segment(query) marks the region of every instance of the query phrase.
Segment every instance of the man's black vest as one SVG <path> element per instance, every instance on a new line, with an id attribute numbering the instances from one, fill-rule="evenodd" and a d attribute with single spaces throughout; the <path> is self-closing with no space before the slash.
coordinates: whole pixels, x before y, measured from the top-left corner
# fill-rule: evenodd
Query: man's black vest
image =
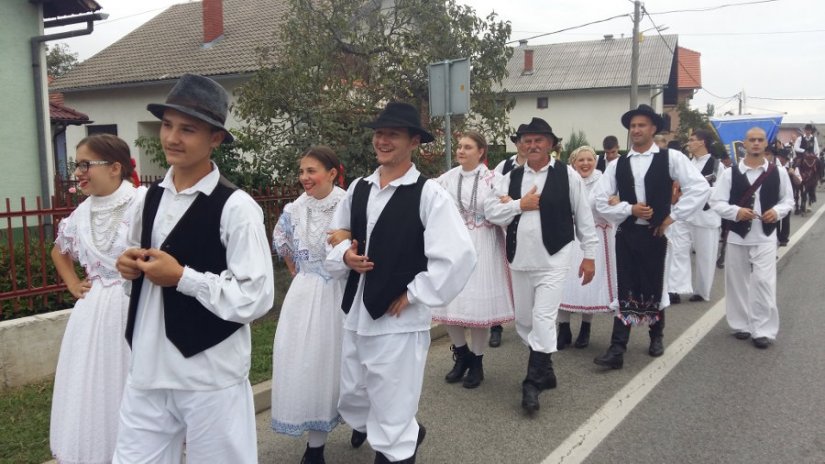
<path id="1" fill-rule="evenodd" d="M 706 163 L 701 171 L 702 175 L 712 188 L 716 180 L 715 174 L 718 167 L 719 161 L 718 159 L 711 155 L 706 162 Z M 707 202 L 703 208 L 703 211 L 709 210 L 711 208 Z"/>
<path id="2" fill-rule="evenodd" d="M 369 251 L 365 254 L 365 245 L 367 241 L 367 206 L 372 185 L 362 178 L 354 188 L 350 220 L 352 238 L 358 241 L 358 255 L 367 255 L 374 264 L 374 269 L 364 275 L 365 280 L 362 298 L 367 311 L 374 320 L 384 315 L 392 302 L 405 292 L 409 283 L 414 279 L 417 274 L 426 270 L 428 261 L 424 249 L 424 227 L 420 218 L 420 204 L 422 191 L 427 178 L 421 175 L 415 184 L 398 186 L 379 216 L 369 237 Z M 342 302 L 342 310 L 347 314 L 351 309 L 358 286 L 361 274 L 351 270 L 348 277 Z"/>
<path id="3" fill-rule="evenodd" d="M 539 201 L 539 209 L 543 244 L 549 254 L 553 255 L 574 239 L 573 216 L 570 204 L 569 187 L 569 180 L 566 166 L 556 160 L 555 167 L 548 166 L 547 177 Z M 506 237 L 506 252 L 508 261 L 512 263 L 514 258 L 517 244 L 517 232 L 521 214 L 515 216 L 507 228 Z M 514 202 L 522 198 L 522 181 L 524 173 L 523 165 L 512 170 L 510 174 L 510 182 L 508 194 Z"/>
<path id="4" fill-rule="evenodd" d="M 806 135 L 801 136 L 800 147 L 802 149 L 807 153 L 808 152 L 813 153 L 815 147 L 813 135 L 809 138 Z"/>
<path id="5" fill-rule="evenodd" d="M 772 208 L 778 203 L 779 197 L 780 180 L 778 170 L 774 168 L 767 176 L 759 189 L 760 203 L 762 213 L 766 212 Z M 729 198 L 729 204 L 736 205 L 751 185 L 746 175 L 740 171 L 738 165 L 735 164 L 731 166 L 732 172 L 730 197 Z M 752 226 L 752 221 L 731 221 L 729 227 L 730 231 L 735 232 L 743 238 L 748 234 Z M 762 222 L 763 232 L 769 236 L 776 229 L 778 222 L 770 223 Z M 754 200 L 750 199 L 747 208 L 753 208 L 754 204 Z"/>
<path id="6" fill-rule="evenodd" d="M 596 165 L 596 169 L 604 173 L 606 169 L 607 162 L 606 157 L 607 156 L 603 154 L 598 156 L 597 164 Z"/>
<path id="7" fill-rule="evenodd" d="M 160 246 L 160 250 L 172 255 L 182 265 L 197 271 L 218 274 L 227 269 L 226 250 L 220 239 L 220 220 L 224 204 L 237 187 L 222 177 L 210 196 L 200 193 Z M 203 306 L 194 298 L 178 292 L 175 287 L 162 287 L 165 330 L 167 338 L 188 358 L 222 342 L 240 328 L 243 324 L 223 320 Z M 149 188 L 146 194 L 142 218 L 141 248 L 150 248 L 153 225 L 164 190 L 156 183 Z M 132 284 L 126 331 L 126 338 L 131 348 L 135 321 L 144 277 L 140 275 Z"/>
<path id="8" fill-rule="evenodd" d="M 509 157 L 505 162 L 502 169 L 502 175 L 505 175 L 511 171 L 516 167 L 515 163 L 515 159 L 513 157 Z"/>
<path id="9" fill-rule="evenodd" d="M 653 159 L 645 175 L 644 181 L 646 204 L 653 209 L 653 215 L 649 222 L 650 227 L 658 227 L 670 213 L 673 181 L 669 173 L 669 150 L 661 150 L 653 153 Z M 630 162 L 630 156 L 623 156 L 618 159 L 616 169 L 616 178 L 620 199 L 634 205 L 638 202 L 634 186 L 634 178 Z M 633 225 L 637 218 L 631 214 L 621 225 Z"/>

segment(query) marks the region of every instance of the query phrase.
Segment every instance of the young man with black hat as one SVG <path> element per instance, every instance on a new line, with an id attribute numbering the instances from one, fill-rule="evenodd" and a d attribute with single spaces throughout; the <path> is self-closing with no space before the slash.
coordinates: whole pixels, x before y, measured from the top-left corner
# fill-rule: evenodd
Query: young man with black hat
<path id="1" fill-rule="evenodd" d="M 654 357 L 663 355 L 664 309 L 670 304 L 666 289 L 665 264 L 667 245 L 665 231 L 675 220 L 684 220 L 703 207 L 710 193 L 708 183 L 687 157 L 678 151 L 662 149 L 654 144 L 653 136 L 664 128 L 664 119 L 649 106 L 642 103 L 637 109 L 626 112 L 620 120 L 630 133 L 631 148 L 627 156 L 620 157 L 617 162 L 609 164 L 605 173 L 592 192 L 596 210 L 607 219 L 619 225 L 616 234 L 616 254 L 618 289 L 618 301 L 614 302 L 617 312 L 614 322 L 610 346 L 606 353 L 594 360 L 595 364 L 616 369 L 621 369 L 632 325 L 649 324 L 650 343 L 648 353 Z M 682 193 L 680 199 L 671 207 L 673 181 L 679 181 Z M 611 205 L 610 197 L 618 194 L 620 202 Z"/>
<path id="2" fill-rule="evenodd" d="M 375 463 L 399 462 L 414 463 L 418 446 L 424 438 L 425 429 L 415 420 L 430 340 L 431 306 L 444 306 L 461 291 L 472 273 L 476 262 L 475 249 L 453 199 L 440 185 L 420 174 L 412 162 L 412 153 L 419 145 L 433 141 L 432 135 L 421 127 L 419 111 L 410 104 L 390 102 L 374 121 L 364 126 L 373 129 L 373 147 L 379 166 L 371 175 L 355 180 L 338 206 L 330 228 L 351 230 L 352 239 L 339 243 L 328 255 L 326 268 L 335 275 L 348 276 L 342 306 L 345 313 L 339 410 L 343 418 L 353 429 L 352 445 L 360 446 L 365 437 L 376 452 Z"/>
<path id="3" fill-rule="evenodd" d="M 581 177 L 573 168 L 551 157 L 550 152 L 559 143 L 548 122 L 534 117 L 518 134 L 527 154 L 527 161 L 501 179 L 496 188 L 496 195 L 485 201 L 485 214 L 490 222 L 507 227 L 506 240 L 506 252 L 511 268 L 517 332 L 530 351 L 526 378 L 522 383 L 522 407 L 531 414 L 540 408 L 538 397 L 542 390 L 555 388 L 557 382 L 550 355 L 557 350 L 556 330 L 555 323 L 571 259 L 570 255 L 575 231 L 585 256 L 579 266 L 579 275 L 583 286 L 592 280 L 595 268 L 594 259 L 598 242 L 591 210 Z"/>
<path id="4" fill-rule="evenodd" d="M 251 347 L 249 322 L 265 314 L 273 305 L 274 287 L 271 257 L 261 209 L 250 196 L 227 181 L 210 158 L 213 150 L 223 143 L 232 143 L 232 135 L 224 128 L 230 96 L 217 82 L 199 75 L 185 74 L 178 81 L 163 104 L 151 104 L 146 108 L 162 121 L 159 138 L 170 167 L 163 181 L 152 185 L 130 222 L 130 240 L 135 247 L 127 249 L 116 263 L 122 276 L 131 281 L 131 298 L 125 335 L 132 349 L 131 364 L 123 397 L 115 463 L 178 463 L 185 443 L 188 462 L 257 463 L 257 454 L 254 404 L 248 377 Z"/>
<path id="5" fill-rule="evenodd" d="M 775 230 L 780 219 L 788 215 L 793 208 L 792 188 L 788 172 L 765 159 L 767 139 L 764 129 L 754 127 L 746 133 L 744 143 L 747 153 L 745 158 L 724 172 L 717 183 L 710 205 L 722 218 L 732 222 L 727 237 L 727 249 L 725 260 L 726 319 L 736 339 L 745 340 L 751 337 L 753 345 L 761 349 L 767 348 L 778 335 L 779 319 L 776 297 L 776 258 L 777 240 Z"/>

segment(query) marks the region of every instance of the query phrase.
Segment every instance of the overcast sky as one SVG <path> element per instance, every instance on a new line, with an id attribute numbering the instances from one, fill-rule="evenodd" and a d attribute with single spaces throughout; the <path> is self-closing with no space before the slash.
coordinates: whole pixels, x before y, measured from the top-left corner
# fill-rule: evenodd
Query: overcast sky
<path id="1" fill-rule="evenodd" d="M 737 113 L 739 102 L 735 95 L 745 92 L 744 112 L 755 114 L 786 113 L 785 122 L 825 122 L 825 56 L 820 45 L 825 41 L 825 0 L 650 0 L 642 3 L 653 18 L 645 17 L 641 23 L 641 30 L 647 30 L 644 40 L 658 40 L 653 24 L 666 29 L 662 33 L 679 35 L 679 45 L 701 53 L 703 89 L 694 96 L 692 107 L 702 109 L 709 103 L 715 104 L 717 115 L 729 110 Z M 501 19 L 511 21 L 513 41 L 620 15 L 625 16 L 584 27 L 531 39 L 528 43 L 539 44 L 600 39 L 603 35 L 628 36 L 632 33 L 633 2 L 629 0 L 456 0 L 474 7 L 481 17 L 495 10 Z M 109 18 L 98 24 L 91 36 L 69 39 L 64 42 L 83 60 L 93 55 L 173 4 L 187 2 L 187 0 L 142 0 L 138 2 L 118 0 L 97 0 Z M 666 13 L 676 10 L 699 10 L 717 8 L 709 11 L 685 11 Z M 582 72 L 599 72 L 599 69 L 583 69 Z M 724 4 L 737 5 L 719 9 Z"/>

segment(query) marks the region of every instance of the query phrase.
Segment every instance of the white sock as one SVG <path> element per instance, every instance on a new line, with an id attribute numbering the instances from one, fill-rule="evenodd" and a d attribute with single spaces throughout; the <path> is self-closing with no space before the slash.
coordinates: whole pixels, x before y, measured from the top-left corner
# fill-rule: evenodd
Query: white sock
<path id="1" fill-rule="evenodd" d="M 471 339 L 471 343 L 470 348 L 473 353 L 477 355 L 483 355 L 483 348 L 487 345 L 489 337 L 489 328 L 470 328 Z"/>
<path id="2" fill-rule="evenodd" d="M 571 313 L 567 311 L 561 310 L 558 311 L 557 319 L 559 323 L 569 323 L 570 321 Z"/>
<path id="3" fill-rule="evenodd" d="M 446 329 L 452 343 L 455 347 L 459 347 L 463 346 L 467 344 L 465 331 L 464 327 L 453 325 L 445 325 Z"/>
<path id="4" fill-rule="evenodd" d="M 310 430 L 308 433 L 308 444 L 310 448 L 318 448 L 325 445 L 328 433 L 326 432 Z"/>

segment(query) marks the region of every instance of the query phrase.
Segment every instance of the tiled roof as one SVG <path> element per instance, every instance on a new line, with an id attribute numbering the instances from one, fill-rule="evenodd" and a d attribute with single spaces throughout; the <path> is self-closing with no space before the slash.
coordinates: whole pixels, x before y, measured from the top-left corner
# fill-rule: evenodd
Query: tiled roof
<path id="1" fill-rule="evenodd" d="M 677 72 L 677 87 L 680 89 L 699 89 L 702 87 L 701 78 L 701 64 L 700 66 L 701 53 L 682 47 L 677 47 L 677 54 L 679 66 Z"/>
<path id="2" fill-rule="evenodd" d="M 517 47 L 507 66 L 509 76 L 503 80 L 502 87 L 510 92 L 532 92 L 582 89 L 630 87 L 632 43 L 630 38 L 539 45 Z M 673 63 L 673 51 L 677 46 L 677 35 L 672 35 L 645 37 L 640 44 L 638 82 L 639 86 L 666 85 L 669 81 Z M 533 74 L 523 74 L 525 48 L 534 50 Z"/>
<path id="3" fill-rule="evenodd" d="M 77 66 L 54 83 L 50 89 L 66 92 L 80 89 L 175 79 L 188 72 L 214 76 L 251 72 L 259 68 L 258 47 L 275 45 L 279 42 L 275 35 L 288 11 L 288 0 L 223 0 L 224 36 L 207 48 L 203 47 L 202 6 L 200 2 L 173 5 L 120 40 Z"/>
<path id="4" fill-rule="evenodd" d="M 49 112 L 51 121 L 58 121 L 77 125 L 91 122 L 86 114 L 77 111 L 54 101 L 49 101 Z"/>

